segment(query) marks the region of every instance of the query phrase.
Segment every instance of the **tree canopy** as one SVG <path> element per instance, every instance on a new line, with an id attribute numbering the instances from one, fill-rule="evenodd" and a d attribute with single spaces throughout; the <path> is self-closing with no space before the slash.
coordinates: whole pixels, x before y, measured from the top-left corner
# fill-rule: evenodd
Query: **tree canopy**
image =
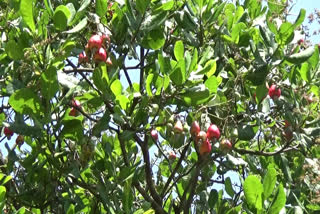
<path id="1" fill-rule="evenodd" d="M 287 0 L 256 1 L 190 0 L 115 0 L 80 0 L 5 0 L 0 2 L 0 97 L 0 118 L 2 154 L 0 161 L 0 207 L 3 213 L 126 213 L 143 214 L 160 213 L 311 213 L 320 212 L 320 116 L 319 112 L 320 80 L 319 46 L 306 43 L 302 38 L 298 42 L 295 36 L 301 33 L 306 11 L 302 8 L 293 21 L 287 19 L 291 6 Z"/>

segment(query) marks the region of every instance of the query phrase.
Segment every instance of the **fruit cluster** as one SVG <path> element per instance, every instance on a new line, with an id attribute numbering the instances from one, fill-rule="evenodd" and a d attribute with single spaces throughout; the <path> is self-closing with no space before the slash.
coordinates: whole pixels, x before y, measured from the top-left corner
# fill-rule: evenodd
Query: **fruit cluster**
<path id="1" fill-rule="evenodd" d="M 107 62 L 105 63 L 113 65 L 109 57 L 108 59 L 108 55 L 106 49 L 110 44 L 110 37 L 107 35 L 101 35 L 94 34 L 96 35 L 92 35 L 88 41 L 87 45 L 85 47 L 85 51 L 81 52 L 79 55 L 78 63 L 81 64 L 88 63 L 92 58 L 95 63 L 103 62 Z"/>
<path id="2" fill-rule="evenodd" d="M 14 133 L 9 127 L 4 127 L 4 131 L 3 129 L 4 135 L 8 138 L 6 139 L 10 140 Z M 18 135 L 15 142 L 16 142 L 16 143 L 19 147 L 23 144 L 24 140 L 24 136 L 22 135 Z"/>

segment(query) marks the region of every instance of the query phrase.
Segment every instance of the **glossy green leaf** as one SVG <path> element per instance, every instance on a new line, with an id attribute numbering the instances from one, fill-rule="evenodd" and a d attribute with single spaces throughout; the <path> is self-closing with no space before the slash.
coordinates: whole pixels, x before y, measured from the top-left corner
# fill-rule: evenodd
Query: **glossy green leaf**
<path id="1" fill-rule="evenodd" d="M 308 63 L 310 63 L 310 64 L 313 70 L 314 69 L 315 69 L 319 62 L 319 48 L 316 44 L 314 47 L 314 51 L 315 50 L 312 56 L 308 59 Z"/>
<path id="2" fill-rule="evenodd" d="M 294 28 L 296 28 L 300 26 L 303 22 L 305 18 L 306 14 L 306 10 L 302 8 L 300 11 L 298 16 L 294 24 Z"/>
<path id="3" fill-rule="evenodd" d="M 70 204 L 70 205 L 67 211 L 67 214 L 74 214 L 75 212 L 75 208 L 74 204 Z"/>
<path id="4" fill-rule="evenodd" d="M 257 177 L 253 175 L 249 175 L 245 180 L 243 186 L 245 197 L 246 201 L 249 206 L 250 209 L 253 210 L 262 210 L 263 201 L 262 200 L 263 187 L 260 181 Z"/>
<path id="5" fill-rule="evenodd" d="M 21 114 L 39 115 L 37 116 L 39 116 L 43 109 L 41 102 L 38 96 L 34 93 L 32 89 L 27 88 L 23 88 L 14 92 L 15 93 L 11 95 L 9 99 L 9 103 L 15 111 Z"/>
<path id="6" fill-rule="evenodd" d="M 123 110 L 127 110 L 128 105 L 130 101 L 129 100 L 125 95 L 122 95 L 120 94 L 116 96 L 116 102 L 119 103 L 119 104 Z"/>
<path id="7" fill-rule="evenodd" d="M 182 41 L 177 41 L 174 46 L 174 54 L 177 61 L 185 59 L 184 58 L 184 46 Z"/>
<path id="8" fill-rule="evenodd" d="M 176 85 L 181 85 L 185 83 L 186 79 L 186 72 L 185 63 L 184 59 L 181 59 L 176 65 L 174 68 L 173 72 L 170 74 L 170 78 L 172 82 Z"/>
<path id="9" fill-rule="evenodd" d="M 229 196 L 232 197 L 233 197 L 235 193 L 233 189 L 230 177 L 227 177 L 225 181 L 225 189 Z"/>
<path id="10" fill-rule="evenodd" d="M 312 47 L 310 47 L 298 53 L 288 56 L 285 57 L 286 60 L 291 63 L 296 64 L 300 64 L 306 61 L 313 55 L 315 49 L 312 45 Z"/>
<path id="11" fill-rule="evenodd" d="M 57 72 L 55 67 L 51 66 L 46 71 L 41 74 L 41 80 L 40 78 L 41 87 L 41 91 L 43 96 L 48 100 L 49 100 L 56 94 L 59 89 L 58 81 L 57 76 Z"/>
<path id="12" fill-rule="evenodd" d="M 210 208 L 213 209 L 215 205 L 218 201 L 218 197 L 219 198 L 217 190 L 213 189 L 210 191 L 208 202 Z"/>
<path id="13" fill-rule="evenodd" d="M 20 3 L 20 13 L 25 24 L 29 27 L 32 32 L 35 32 L 35 25 L 33 17 L 33 0 L 21 0 Z"/>
<path id="14" fill-rule="evenodd" d="M 142 14 L 144 14 L 150 3 L 150 0 L 137 0 L 136 3 L 136 7 L 138 11 Z"/>
<path id="15" fill-rule="evenodd" d="M 238 136 L 239 140 L 243 140 L 248 141 L 254 138 L 255 134 L 254 130 L 253 130 L 252 126 L 248 125 L 239 125 L 238 128 Z"/>
<path id="16" fill-rule="evenodd" d="M 108 1 L 106 0 L 96 0 L 96 14 L 100 17 L 102 17 L 106 15 L 108 8 Z"/>
<path id="17" fill-rule="evenodd" d="M 140 29 L 142 30 L 140 31 L 144 31 L 148 32 L 154 29 L 156 29 L 166 21 L 168 13 L 165 11 L 161 12 L 160 12 L 147 17 L 142 24 Z"/>
<path id="18" fill-rule="evenodd" d="M 55 10 L 53 18 L 54 25 L 56 29 L 62 31 L 66 29 L 67 28 L 68 20 L 71 15 L 69 8 L 64 5 L 59 5 Z"/>
<path id="19" fill-rule="evenodd" d="M 110 89 L 111 87 L 111 90 L 115 96 L 121 95 L 122 91 L 122 85 L 119 79 L 116 80 L 112 83 Z"/>
<path id="20" fill-rule="evenodd" d="M 12 60 L 17 60 L 22 59 L 24 55 L 23 56 L 23 51 L 20 45 L 13 40 L 9 40 L 6 45 L 5 48 L 6 52 L 10 58 L 14 59 Z"/>
<path id="21" fill-rule="evenodd" d="M 269 212 L 267 212 L 271 214 L 275 213 L 279 213 L 281 209 L 285 206 L 286 202 L 286 195 L 282 184 L 280 184 L 278 188 L 278 190 L 275 200 L 274 200 Z"/>
<path id="22" fill-rule="evenodd" d="M 67 31 L 65 31 L 65 33 L 72 34 L 72 33 L 76 33 L 80 31 L 86 27 L 87 25 L 88 20 L 86 16 L 85 18 L 84 18 L 75 26 L 71 29 Z"/>
<path id="23" fill-rule="evenodd" d="M 273 166 L 269 164 L 267 172 L 263 180 L 263 186 L 264 191 L 263 193 L 265 201 L 272 193 L 275 187 L 276 181 L 277 172 Z"/>
<path id="24" fill-rule="evenodd" d="M 261 103 L 264 98 L 266 98 L 267 94 L 268 94 L 268 90 L 265 85 L 266 84 L 263 84 L 259 86 L 256 89 L 256 98 L 258 101 L 258 103 Z"/>
<path id="25" fill-rule="evenodd" d="M 96 87 L 100 90 L 106 92 L 107 88 L 109 84 L 109 78 L 107 68 L 105 63 L 100 63 L 98 67 L 94 70 L 93 75 L 93 80 Z"/>
<path id="26" fill-rule="evenodd" d="M 209 89 L 210 93 L 217 93 L 217 91 L 218 87 L 221 82 L 219 82 L 218 78 L 216 76 L 212 76 L 205 81 L 205 86 Z"/>
<path id="27" fill-rule="evenodd" d="M 150 31 L 146 37 L 145 36 L 142 42 L 143 47 L 151 49 L 156 50 L 160 49 L 165 43 L 165 36 L 162 30 L 160 29 L 155 29 L 151 31 Z"/>
<path id="28" fill-rule="evenodd" d="M 6 188 L 4 186 L 0 186 L 0 202 L 3 202 L 5 200 Z"/>
<path id="29" fill-rule="evenodd" d="M 309 63 L 306 62 L 302 64 L 300 69 L 299 71 L 301 76 L 304 81 L 309 82 L 311 81 L 311 76 Z"/>
<path id="30" fill-rule="evenodd" d="M 210 93 L 208 89 L 203 84 L 199 84 L 199 85 L 187 89 L 185 93 L 182 94 L 182 97 L 185 103 L 189 106 L 196 106 L 202 104 L 206 102 L 210 99 Z"/>

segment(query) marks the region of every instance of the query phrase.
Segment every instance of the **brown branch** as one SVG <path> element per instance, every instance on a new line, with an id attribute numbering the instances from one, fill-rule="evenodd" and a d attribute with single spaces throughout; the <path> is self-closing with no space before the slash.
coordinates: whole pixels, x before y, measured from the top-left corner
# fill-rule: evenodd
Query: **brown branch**
<path id="1" fill-rule="evenodd" d="M 145 138 L 143 142 L 137 135 L 135 135 L 135 139 L 141 147 L 145 164 L 145 173 L 147 185 L 150 190 L 151 195 L 152 197 L 159 205 L 160 207 L 162 204 L 162 199 L 157 192 L 155 188 L 154 183 L 152 179 L 152 171 L 151 167 L 149 154 L 148 147 L 148 135 L 145 135 Z"/>
<path id="2" fill-rule="evenodd" d="M 191 141 L 190 140 L 183 150 L 179 159 L 176 165 L 176 166 L 173 171 L 170 175 L 162 191 L 161 196 L 163 198 L 165 197 L 166 193 L 166 191 L 168 188 L 176 173 L 180 167 L 183 160 L 185 156 L 187 151 L 188 151 Z"/>
<path id="3" fill-rule="evenodd" d="M 73 69 L 64 69 L 63 72 L 67 74 L 78 72 L 80 73 L 85 72 L 92 72 L 95 70 L 92 68 L 75 68 L 69 63 Z"/>

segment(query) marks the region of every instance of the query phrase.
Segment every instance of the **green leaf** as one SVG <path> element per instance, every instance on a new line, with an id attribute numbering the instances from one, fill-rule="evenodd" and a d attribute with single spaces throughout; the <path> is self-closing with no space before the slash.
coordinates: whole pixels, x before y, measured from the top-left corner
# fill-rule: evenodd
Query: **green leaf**
<path id="1" fill-rule="evenodd" d="M 20 3 L 20 13 L 25 24 L 29 27 L 32 32 L 35 32 L 35 25 L 33 17 L 33 0 L 21 0 Z"/>
<path id="2" fill-rule="evenodd" d="M 142 44 L 145 48 L 154 49 L 152 50 L 157 50 L 161 48 L 165 43 L 165 36 L 162 30 L 160 29 L 155 29 L 151 31 L 144 37 Z"/>
<path id="3" fill-rule="evenodd" d="M 146 81 L 146 89 L 148 96 L 152 96 L 153 95 L 152 92 L 151 86 L 154 76 L 154 74 L 152 73 L 150 73 L 147 78 Z"/>
<path id="4" fill-rule="evenodd" d="M 202 104 L 206 102 L 211 98 L 209 90 L 206 88 L 204 84 L 200 84 L 198 85 L 187 89 L 185 93 L 182 94 L 182 97 L 185 103 L 189 106 L 196 106 Z"/>
<path id="5" fill-rule="evenodd" d="M 150 0 L 136 0 L 136 7 L 138 11 L 142 14 L 144 14 L 150 3 Z"/>
<path id="6" fill-rule="evenodd" d="M 167 19 L 167 14 L 169 14 L 165 11 L 158 13 L 150 15 L 152 16 L 147 16 L 147 17 L 142 24 L 140 30 L 145 32 L 146 33 L 154 29 L 156 29 L 162 25 Z"/>
<path id="7" fill-rule="evenodd" d="M 65 120 L 63 122 L 64 127 L 63 128 L 61 134 L 64 138 L 70 139 L 75 141 L 78 142 L 83 139 L 84 134 L 83 133 L 83 129 L 84 129 L 82 125 L 81 118 L 84 118 L 81 116 L 79 116 L 75 118 L 73 117 L 69 117 L 68 115 L 69 119 L 65 118 L 64 118 Z"/>
<path id="8" fill-rule="evenodd" d="M 208 202 L 210 209 L 213 209 L 215 204 L 218 202 L 219 195 L 218 194 L 217 190 L 213 189 L 210 191 Z"/>
<path id="9" fill-rule="evenodd" d="M 267 212 L 271 214 L 278 213 L 279 213 L 284 206 L 285 206 L 286 202 L 286 195 L 284 191 L 283 185 L 281 183 L 278 188 L 277 196 L 276 196 L 275 200 L 274 200 L 269 212 Z"/>
<path id="10" fill-rule="evenodd" d="M 162 74 L 169 74 L 171 72 L 171 68 L 170 59 L 169 57 L 164 57 L 161 52 L 158 55 L 158 61 L 160 68 L 161 75 Z"/>
<path id="11" fill-rule="evenodd" d="M 185 59 L 184 58 L 184 46 L 182 41 L 177 41 L 174 46 L 174 55 L 177 61 Z"/>
<path id="12" fill-rule="evenodd" d="M 107 68 L 105 63 L 100 63 L 98 67 L 94 70 L 93 75 L 93 81 L 96 87 L 100 90 L 104 92 L 106 92 L 107 88 L 109 84 L 109 78 Z"/>
<path id="13" fill-rule="evenodd" d="M 75 208 L 74 204 L 70 204 L 70 205 L 67 211 L 67 214 L 74 214 L 75 212 Z"/>
<path id="14" fill-rule="evenodd" d="M 52 98 L 57 92 L 59 89 L 58 81 L 57 76 L 56 68 L 54 66 L 50 66 L 46 71 L 41 74 L 41 80 L 40 78 L 41 88 L 41 92 L 44 97 L 48 100 Z"/>
<path id="15" fill-rule="evenodd" d="M 232 187 L 232 185 L 230 177 L 227 177 L 225 181 L 225 189 L 229 196 L 233 197 L 235 193 Z"/>
<path id="16" fill-rule="evenodd" d="M 64 32 L 65 33 L 66 33 L 70 34 L 78 32 L 85 28 L 87 26 L 87 22 L 88 18 L 86 17 L 82 19 L 76 26 L 69 30 Z"/>
<path id="17" fill-rule="evenodd" d="M 6 188 L 4 186 L 0 186 L 0 202 L 3 202 L 5 200 Z"/>
<path id="18" fill-rule="evenodd" d="M 184 30 L 188 31 L 192 31 L 197 28 L 197 24 L 194 21 L 191 16 L 188 12 L 189 11 L 183 10 L 185 11 L 176 11 L 174 14 L 174 18 L 178 24 L 178 26 L 182 27 Z"/>
<path id="19" fill-rule="evenodd" d="M 122 91 L 122 87 L 121 83 L 119 79 L 116 79 L 113 83 L 112 81 L 111 88 L 110 86 L 111 90 L 115 96 L 121 95 Z"/>
<path id="20" fill-rule="evenodd" d="M 174 68 L 173 72 L 170 75 L 171 82 L 172 80 L 174 84 L 179 86 L 180 85 L 184 84 L 186 80 L 186 72 L 185 63 L 184 59 L 181 59 L 176 65 Z"/>
<path id="21" fill-rule="evenodd" d="M 24 55 L 23 56 L 23 51 L 21 47 L 21 46 L 17 45 L 19 44 L 17 43 L 13 40 L 9 40 L 6 45 L 5 48 L 5 50 L 9 57 L 13 59 L 14 60 L 18 60 L 22 59 Z"/>
<path id="22" fill-rule="evenodd" d="M 128 98 L 124 95 L 119 94 L 119 95 L 116 96 L 116 102 L 120 105 L 123 110 L 127 110 L 128 105 L 130 102 Z"/>
<path id="23" fill-rule="evenodd" d="M 304 131 L 306 135 L 314 137 L 316 137 L 320 136 L 320 127 L 315 127 L 313 128 L 304 128 L 303 131 Z"/>
<path id="24" fill-rule="evenodd" d="M 205 86 L 209 89 L 210 93 L 210 94 L 215 93 L 217 93 L 218 86 L 219 86 L 222 80 L 220 76 L 220 79 L 219 77 L 217 78 L 216 76 L 212 76 L 205 81 Z"/>
<path id="25" fill-rule="evenodd" d="M 124 185 L 123 198 L 123 204 L 125 213 L 130 213 L 132 205 L 133 205 L 133 197 L 134 193 L 133 195 L 131 187 L 132 186 L 131 183 L 131 179 L 130 179 L 126 181 Z"/>
<path id="26" fill-rule="evenodd" d="M 285 57 L 286 60 L 291 63 L 296 64 L 300 64 L 306 61 L 313 55 L 315 49 L 314 47 L 310 47 L 306 49 L 301 52 L 288 56 Z"/>
<path id="27" fill-rule="evenodd" d="M 250 140 L 254 138 L 255 134 L 255 133 L 251 125 L 239 125 L 238 128 L 238 136 L 239 140 L 249 141 Z"/>
<path id="28" fill-rule="evenodd" d="M 294 34 L 294 29 L 293 25 L 289 22 L 286 22 L 282 23 L 279 30 L 278 35 L 276 35 L 276 40 L 281 44 L 287 44 L 291 41 L 292 41 Z"/>
<path id="29" fill-rule="evenodd" d="M 190 73 L 196 69 L 198 61 L 198 53 L 197 48 L 194 48 L 193 54 L 191 62 L 188 73 Z"/>
<path id="30" fill-rule="evenodd" d="M 306 62 L 302 64 L 300 69 L 299 71 L 301 76 L 304 81 L 309 82 L 311 81 L 311 77 L 309 63 Z"/>
<path id="31" fill-rule="evenodd" d="M 171 10 L 174 5 L 174 0 L 170 0 L 168 1 L 159 1 L 159 2 L 156 6 L 155 4 L 154 10 L 157 11 L 166 11 Z"/>
<path id="32" fill-rule="evenodd" d="M 294 28 L 296 29 L 298 27 L 302 24 L 304 20 L 306 15 L 306 11 L 305 9 L 301 9 L 299 14 L 294 24 Z"/>
<path id="33" fill-rule="evenodd" d="M 265 201 L 270 195 L 271 195 L 274 189 L 276 182 L 277 171 L 275 169 L 271 164 L 270 166 L 269 164 L 268 169 L 263 181 L 263 186 L 264 192 L 263 192 Z"/>
<path id="34" fill-rule="evenodd" d="M 106 0 L 96 0 L 96 14 L 100 17 L 102 17 L 106 15 L 108 8 L 108 1 Z"/>
<path id="35" fill-rule="evenodd" d="M 27 88 L 23 88 L 21 89 L 16 91 L 11 95 L 9 99 L 9 103 L 16 112 L 22 114 L 36 115 L 39 116 L 43 109 L 42 105 L 41 107 L 41 102 L 38 96 L 34 93 L 32 89 Z"/>
<path id="36" fill-rule="evenodd" d="M 257 211 L 262 210 L 262 199 L 263 187 L 260 181 L 257 177 L 253 175 L 249 175 L 245 180 L 243 187 L 246 201 L 252 211 L 259 210 Z"/>
<path id="37" fill-rule="evenodd" d="M 314 50 L 315 50 L 312 56 L 308 59 L 308 63 L 310 63 L 310 65 L 311 65 L 313 69 L 315 69 L 319 62 L 319 49 L 318 45 L 315 45 Z"/>
<path id="38" fill-rule="evenodd" d="M 262 103 L 260 102 L 266 97 L 268 93 L 268 89 L 266 88 L 265 84 L 261 84 L 263 85 L 259 85 L 256 89 L 256 97 L 258 101 L 258 103 Z"/>
<path id="39" fill-rule="evenodd" d="M 69 8 L 63 5 L 59 5 L 55 10 L 53 18 L 54 25 L 57 30 L 63 31 L 67 28 L 68 20 L 71 16 L 71 12 L 70 12 Z"/>

